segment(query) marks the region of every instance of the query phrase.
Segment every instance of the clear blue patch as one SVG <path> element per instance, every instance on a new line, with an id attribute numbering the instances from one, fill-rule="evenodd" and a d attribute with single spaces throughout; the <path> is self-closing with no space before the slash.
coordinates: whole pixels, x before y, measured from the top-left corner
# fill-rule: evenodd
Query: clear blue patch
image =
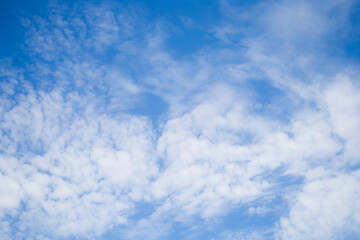
<path id="1" fill-rule="evenodd" d="M 278 88 L 271 84 L 271 82 L 264 80 L 250 80 L 246 85 L 252 92 L 253 100 L 253 104 L 254 112 L 260 114 L 265 117 L 278 120 L 284 123 L 288 122 L 291 116 L 291 114 L 296 107 L 293 102 L 291 102 L 285 90 Z"/>
<path id="2" fill-rule="evenodd" d="M 132 215 L 129 219 L 132 221 L 137 221 L 145 218 L 150 216 L 155 210 L 155 206 L 156 207 L 153 203 L 144 202 L 141 202 L 137 203 L 135 208 L 136 210 L 135 214 Z"/>
<path id="3" fill-rule="evenodd" d="M 8 1 L 0 1 L 0 7 L 1 11 L 0 18 L 0 56 L 15 57 L 11 59 L 16 61 L 17 57 L 23 57 L 22 48 L 25 37 L 23 25 L 22 21 L 24 17 L 35 15 L 42 15 L 45 13 L 47 5 L 47 1 L 39 0 L 30 1 L 24 0 L 16 0 Z"/>
<path id="4" fill-rule="evenodd" d="M 162 0 L 155 0 L 153 1 L 143 1 L 146 5 L 149 10 L 149 17 L 157 18 L 161 17 L 165 19 L 173 21 L 179 17 L 184 16 L 192 19 L 195 23 L 200 25 L 211 26 L 218 23 L 218 19 L 222 16 L 219 10 L 219 6 L 217 1 L 199 0 L 195 1 L 189 0 L 174 1 Z"/>
<path id="5" fill-rule="evenodd" d="M 348 30 L 347 34 L 344 34 L 345 38 L 346 39 L 340 38 L 342 41 L 338 45 L 339 48 L 343 50 L 345 56 L 344 57 L 350 58 L 357 61 L 358 62 L 360 62 L 360 3 L 359 1 L 355 1 L 352 5 L 350 9 L 349 17 L 349 21 L 351 26 Z M 334 53 L 338 55 L 339 55 L 340 51 L 338 51 Z M 334 36 L 335 38 L 339 38 L 339 36 Z"/>
<path id="6" fill-rule="evenodd" d="M 128 114 L 137 115 L 147 116 L 148 117 L 156 124 L 159 117 L 163 114 L 165 114 L 168 108 L 168 103 L 167 103 L 161 98 L 160 97 L 150 93 L 143 93 L 138 97 L 138 101 L 132 108 L 127 111 Z"/>
<path id="7" fill-rule="evenodd" d="M 285 93 L 283 90 L 276 87 L 271 84 L 267 81 L 263 80 L 252 80 L 251 82 L 250 80 L 250 85 L 255 92 L 255 98 L 257 102 L 264 104 L 268 104 L 272 102 L 275 98 L 284 97 Z"/>
<path id="8" fill-rule="evenodd" d="M 211 43 L 213 40 L 210 35 L 197 29 L 190 29 L 188 30 L 182 30 L 180 33 L 172 35 L 171 38 L 169 38 L 167 42 L 167 46 L 172 54 L 172 56 L 177 57 L 190 56 L 196 52 L 200 50 L 205 46 Z"/>

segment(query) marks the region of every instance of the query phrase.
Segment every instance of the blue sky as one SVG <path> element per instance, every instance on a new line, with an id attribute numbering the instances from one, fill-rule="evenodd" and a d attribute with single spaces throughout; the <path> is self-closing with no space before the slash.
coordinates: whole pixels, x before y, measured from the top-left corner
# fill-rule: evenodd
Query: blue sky
<path id="1" fill-rule="evenodd" d="M 354 0 L 200 1 L 45 1 L 41 0 L 25 1 L 16 0 L 0 2 L 0 239 L 6 239 L 223 239 L 228 240 L 277 239 L 285 240 L 310 239 L 360 239 L 360 149 L 360 83 L 359 79 L 360 41 L 360 3 Z"/>

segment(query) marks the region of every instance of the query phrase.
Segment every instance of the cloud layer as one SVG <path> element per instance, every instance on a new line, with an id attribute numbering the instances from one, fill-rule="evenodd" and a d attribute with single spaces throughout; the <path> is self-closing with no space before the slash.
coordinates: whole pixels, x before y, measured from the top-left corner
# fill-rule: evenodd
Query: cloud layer
<path id="1" fill-rule="evenodd" d="M 128 5 L 113 2 L 104 4 L 48 4 L 47 16 L 30 16 L 23 19 L 26 34 L 24 62 L 17 65 L 12 58 L 1 61 L 0 106 L 0 238 L 5 239 L 78 239 L 106 238 L 114 230 L 117 239 L 167 239 L 172 234 L 190 239 L 206 238 L 197 231 L 209 223 L 213 239 L 339 239 L 359 237 L 360 215 L 359 195 L 360 125 L 360 103 L 357 64 L 336 53 L 351 34 L 351 10 L 355 3 L 351 1 L 293 1 L 288 0 L 244 5 L 222 0 L 216 5 L 220 19 L 217 23 L 199 24 L 194 17 L 179 14 L 177 18 L 152 16 L 145 3 Z M 194 34 L 191 30 L 206 35 L 208 40 L 190 54 L 175 55 L 176 46 L 170 44 L 172 36 Z M 248 217 L 260 217 L 268 225 L 237 229 L 219 224 L 221 220 L 238 211 Z M 176 230 L 178 225 L 185 226 L 185 231 Z"/>

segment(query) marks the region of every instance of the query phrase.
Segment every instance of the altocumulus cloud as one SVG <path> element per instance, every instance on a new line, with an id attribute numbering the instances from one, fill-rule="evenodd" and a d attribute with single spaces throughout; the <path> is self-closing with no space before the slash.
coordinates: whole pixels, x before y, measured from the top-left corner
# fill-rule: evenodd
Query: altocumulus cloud
<path id="1" fill-rule="evenodd" d="M 360 94 L 358 56 L 350 47 L 356 45 L 351 39 L 358 36 L 357 1 L 300 1 L 238 2 L 229 1 L 186 3 L 142 2 L 108 1 L 100 3 L 42 2 L 43 10 L 37 12 L 18 3 L 23 15 L 16 20 L 23 37 L 17 39 L 11 54 L 3 50 L 0 71 L 0 239 L 291 239 L 356 239 L 360 237 L 360 171 Z"/>

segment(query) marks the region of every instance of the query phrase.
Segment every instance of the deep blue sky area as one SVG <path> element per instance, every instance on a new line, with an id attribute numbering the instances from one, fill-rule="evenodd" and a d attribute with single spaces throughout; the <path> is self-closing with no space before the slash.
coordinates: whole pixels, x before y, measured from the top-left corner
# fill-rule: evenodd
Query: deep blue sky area
<path id="1" fill-rule="evenodd" d="M 296 240 L 300 239 L 321 240 L 360 239 L 360 169 L 360 80 L 360 0 L 215 0 L 157 0 L 151 1 L 91 0 L 87 1 L 35 0 L 0 0 L 0 240 L 45 239 L 161 240 L 174 239 L 205 240 Z"/>
<path id="2" fill-rule="evenodd" d="M 101 1 L 92 0 L 88 1 L 79 1 L 75 4 L 83 5 L 89 4 L 100 5 L 105 3 L 123 8 L 132 5 L 143 8 L 142 14 L 149 21 L 165 20 L 169 25 L 171 33 L 166 44 L 169 49 L 174 55 L 183 57 L 200 50 L 205 46 L 220 44 L 209 32 L 210 28 L 222 21 L 221 10 L 219 7 L 219 2 L 202 0 L 198 1 L 167 1 L 163 0 L 149 1 Z M 24 25 L 24 20 L 33 16 L 46 17 L 49 15 L 48 6 L 74 4 L 72 1 L 51 1 L 37 0 L 31 1 L 16 0 L 12 1 L 1 1 L 0 32 L 1 37 L 0 41 L 0 52 L 1 56 L 21 59 L 24 51 L 24 43 L 28 29 Z M 346 26 L 344 31 L 340 31 L 343 36 L 330 36 L 330 41 L 327 47 L 334 52 L 329 54 L 340 54 L 351 59 L 358 61 L 360 55 L 359 50 L 360 38 L 359 34 L 360 22 L 359 12 L 360 4 L 356 0 L 352 5 L 349 14 L 350 26 Z M 252 7 L 257 4 L 268 4 L 269 1 L 262 2 L 258 1 L 230 1 L 233 7 L 246 12 L 246 7 Z"/>
<path id="3" fill-rule="evenodd" d="M 28 16 L 33 15 L 46 15 L 46 11 L 47 3 L 46 1 L 35 0 L 35 1 L 0 1 L 1 17 L 0 25 L 1 43 L 1 55 L 5 57 L 11 57 L 16 54 L 19 54 L 20 50 L 23 46 L 25 38 L 25 29 L 23 26 L 22 20 Z"/>

